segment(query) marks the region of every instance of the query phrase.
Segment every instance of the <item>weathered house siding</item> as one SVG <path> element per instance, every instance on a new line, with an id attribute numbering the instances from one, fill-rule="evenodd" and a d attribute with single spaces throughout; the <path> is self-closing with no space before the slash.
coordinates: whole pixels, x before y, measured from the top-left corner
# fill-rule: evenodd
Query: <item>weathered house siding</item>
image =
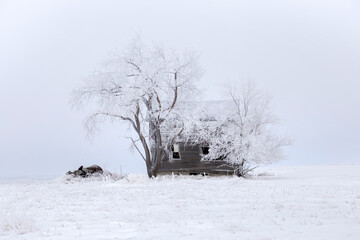
<path id="1" fill-rule="evenodd" d="M 225 161 L 218 160 L 214 161 L 201 161 L 201 153 L 202 155 L 201 145 L 197 144 L 185 144 L 185 139 L 181 135 L 176 137 L 175 144 L 178 144 L 180 148 L 180 159 L 172 159 L 172 151 L 163 151 L 162 161 L 158 171 L 158 173 L 168 174 L 169 173 L 196 174 L 225 174 L 225 175 L 234 173 L 234 168 L 225 165 Z M 198 108 L 203 110 L 203 116 L 198 116 L 203 123 L 210 128 L 216 126 L 216 122 L 219 115 L 226 116 L 229 112 L 233 111 L 234 104 L 233 101 L 208 101 L 206 102 L 197 102 L 196 104 Z M 168 139 L 171 134 L 172 126 L 169 124 L 161 127 L 161 132 L 163 139 Z M 179 119 L 175 118 L 173 120 L 175 129 L 178 120 Z M 180 111 L 180 113 L 187 110 L 192 111 L 186 107 Z M 192 134 L 196 135 L 196 131 Z"/>
<path id="2" fill-rule="evenodd" d="M 223 165 L 226 163 L 220 160 L 208 162 L 209 161 L 201 161 L 201 155 L 202 151 L 200 145 L 192 145 L 186 144 L 179 142 L 180 152 L 180 159 L 174 159 L 169 155 L 173 153 L 167 154 L 165 152 L 159 169 L 160 174 L 172 173 L 191 174 L 204 174 L 202 173 L 211 174 L 233 174 L 233 168 Z"/>

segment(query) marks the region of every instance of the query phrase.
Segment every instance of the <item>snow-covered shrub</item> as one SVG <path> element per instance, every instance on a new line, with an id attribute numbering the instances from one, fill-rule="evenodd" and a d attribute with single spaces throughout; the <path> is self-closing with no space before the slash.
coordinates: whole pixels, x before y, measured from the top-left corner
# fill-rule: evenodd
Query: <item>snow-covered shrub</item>
<path id="1" fill-rule="evenodd" d="M 81 177 L 75 177 L 71 175 L 66 175 L 60 178 L 59 180 L 62 182 L 68 183 L 77 182 L 84 182 L 103 181 L 117 181 L 125 177 L 116 173 L 112 173 L 106 170 L 104 170 L 102 174 L 98 173 L 90 175 L 89 176 L 85 178 Z"/>
<path id="2" fill-rule="evenodd" d="M 204 117 L 192 123 L 193 127 L 188 134 L 195 143 L 206 144 L 209 148 L 208 153 L 202 155 L 202 161 L 211 161 L 222 160 L 235 169 L 235 173 L 239 176 L 246 176 L 250 171 L 254 169 L 254 164 L 272 163 L 283 158 L 283 147 L 290 144 L 290 140 L 286 137 L 278 136 L 274 130 L 277 123 L 278 122 L 272 111 L 270 97 L 258 90 L 252 82 L 248 82 L 238 91 L 233 88 L 230 93 L 232 99 L 227 107 L 232 110 L 217 109 L 217 114 L 214 120 L 203 120 Z M 208 115 L 205 119 L 212 119 Z"/>

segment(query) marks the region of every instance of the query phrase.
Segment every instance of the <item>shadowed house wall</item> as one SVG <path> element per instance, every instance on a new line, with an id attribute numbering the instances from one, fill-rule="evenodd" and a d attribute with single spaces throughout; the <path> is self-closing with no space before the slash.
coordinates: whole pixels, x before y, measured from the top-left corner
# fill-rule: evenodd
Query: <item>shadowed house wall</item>
<path id="1" fill-rule="evenodd" d="M 159 170 L 160 174 L 172 173 L 191 174 L 224 174 L 226 175 L 233 174 L 234 170 L 232 167 L 226 166 L 224 161 L 219 160 L 208 162 L 210 161 L 201 161 L 201 155 L 205 149 L 203 150 L 201 145 L 192 145 L 181 142 L 177 143 L 179 147 L 179 159 L 176 152 L 174 156 L 174 151 L 178 150 L 172 147 L 172 151 L 168 153 L 164 152 L 163 158 Z"/>
<path id="2" fill-rule="evenodd" d="M 181 136 L 177 136 L 178 141 L 172 147 L 171 151 L 163 151 L 162 161 L 158 173 L 162 174 L 171 173 L 194 174 L 224 174 L 226 175 L 234 173 L 234 168 L 226 165 L 225 161 L 218 160 L 214 161 L 201 161 L 201 154 L 204 154 L 202 147 L 206 147 L 206 145 L 185 143 Z M 196 102 L 195 104 L 198 108 L 203 110 L 203 114 L 199 116 L 200 120 L 211 127 L 211 122 L 216 122 L 220 114 L 225 116 L 233 111 L 234 107 L 234 102 L 231 100 L 225 100 L 221 101 L 212 101 Z M 162 135 L 167 136 L 168 132 L 166 126 L 162 130 Z M 173 155 L 175 149 L 176 153 L 178 147 L 179 153 L 179 157 L 177 154 Z M 183 108 L 182 111 L 183 111 L 189 108 Z M 173 122 L 177 122 L 175 118 Z"/>

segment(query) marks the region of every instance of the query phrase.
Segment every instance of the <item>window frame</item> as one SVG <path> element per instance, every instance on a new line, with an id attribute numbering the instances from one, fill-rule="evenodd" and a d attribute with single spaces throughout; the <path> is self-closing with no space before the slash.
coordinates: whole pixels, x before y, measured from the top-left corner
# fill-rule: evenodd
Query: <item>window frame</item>
<path id="1" fill-rule="evenodd" d="M 170 160 L 174 160 L 177 161 L 182 159 L 181 157 L 180 148 L 180 144 L 176 143 L 178 144 L 175 144 L 171 145 L 170 150 L 171 150 L 169 156 L 170 154 Z M 174 153 L 175 147 L 175 145 L 178 145 L 178 149 L 179 151 L 177 152 L 179 156 L 178 158 L 174 158 L 174 155 L 175 151 Z"/>
<path id="2" fill-rule="evenodd" d="M 209 146 L 203 145 L 205 146 L 200 146 L 200 153 L 203 155 L 208 155 L 209 153 L 209 148 L 210 150 Z M 208 148 L 208 152 L 206 153 L 204 153 L 204 149 L 202 148 Z"/>

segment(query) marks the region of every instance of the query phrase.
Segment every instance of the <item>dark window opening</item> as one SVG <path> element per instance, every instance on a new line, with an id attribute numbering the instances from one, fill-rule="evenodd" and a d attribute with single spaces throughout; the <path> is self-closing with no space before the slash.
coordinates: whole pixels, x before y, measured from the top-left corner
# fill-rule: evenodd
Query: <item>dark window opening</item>
<path id="1" fill-rule="evenodd" d="M 209 154 L 209 147 L 207 146 L 203 146 L 205 147 L 201 147 L 202 153 L 202 154 L 206 155 Z"/>
<path id="2" fill-rule="evenodd" d="M 180 155 L 179 146 L 178 144 L 175 144 L 171 146 L 172 155 L 172 159 L 180 159 Z"/>

